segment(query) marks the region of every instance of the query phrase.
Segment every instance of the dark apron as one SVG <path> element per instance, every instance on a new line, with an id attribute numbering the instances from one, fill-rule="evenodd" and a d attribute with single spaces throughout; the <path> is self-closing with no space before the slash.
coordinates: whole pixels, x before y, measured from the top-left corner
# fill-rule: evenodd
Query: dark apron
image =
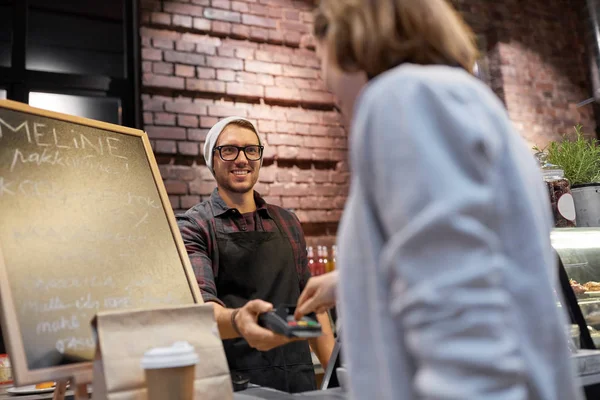
<path id="1" fill-rule="evenodd" d="M 260 299 L 272 303 L 275 307 L 280 304 L 296 304 L 300 294 L 299 280 L 290 242 L 277 220 L 273 220 L 278 228 L 277 232 L 254 231 L 250 232 L 235 232 L 225 233 L 221 218 L 215 218 L 217 243 L 219 254 L 219 268 L 216 280 L 216 286 L 219 299 L 229 308 L 238 308 L 244 306 L 249 300 Z M 250 378 L 250 383 L 292 393 L 307 391 L 316 389 L 316 383 L 310 348 L 307 341 L 295 342 L 264 352 L 251 348 L 244 338 L 223 340 L 230 371 Z M 262 225 L 258 217 L 257 228 Z"/>

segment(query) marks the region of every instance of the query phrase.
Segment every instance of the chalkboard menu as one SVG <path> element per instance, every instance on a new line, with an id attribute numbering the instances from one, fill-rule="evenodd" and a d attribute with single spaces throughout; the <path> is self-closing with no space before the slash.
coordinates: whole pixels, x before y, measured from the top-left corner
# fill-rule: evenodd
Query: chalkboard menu
<path id="1" fill-rule="evenodd" d="M 57 374 L 48 375 L 45 371 L 67 371 L 93 360 L 95 345 L 89 322 L 99 310 L 153 308 L 202 302 L 146 135 L 141 131 L 36 109 L 14 102 L 0 101 L 0 298 L 2 305 L 2 327 L 18 384 L 31 383 Z"/>

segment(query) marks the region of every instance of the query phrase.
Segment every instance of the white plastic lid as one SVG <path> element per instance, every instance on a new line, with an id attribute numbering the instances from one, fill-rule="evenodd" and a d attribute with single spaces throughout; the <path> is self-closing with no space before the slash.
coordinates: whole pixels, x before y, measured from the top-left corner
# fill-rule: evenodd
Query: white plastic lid
<path id="1" fill-rule="evenodd" d="M 184 341 L 185 342 L 176 342 L 170 347 L 159 347 L 148 350 L 144 355 L 141 363 L 143 369 L 155 369 L 170 368 L 183 367 L 197 364 L 199 360 L 198 356 L 193 347 L 189 343 Z"/>

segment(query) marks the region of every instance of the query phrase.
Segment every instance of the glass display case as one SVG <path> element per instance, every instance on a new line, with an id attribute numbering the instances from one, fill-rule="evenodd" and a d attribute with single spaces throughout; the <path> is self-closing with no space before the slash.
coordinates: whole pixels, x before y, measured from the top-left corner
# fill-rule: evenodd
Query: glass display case
<path id="1" fill-rule="evenodd" d="M 580 309 L 593 341 L 596 347 L 600 349 L 600 228 L 558 228 L 551 233 L 551 241 L 561 260 Z"/>

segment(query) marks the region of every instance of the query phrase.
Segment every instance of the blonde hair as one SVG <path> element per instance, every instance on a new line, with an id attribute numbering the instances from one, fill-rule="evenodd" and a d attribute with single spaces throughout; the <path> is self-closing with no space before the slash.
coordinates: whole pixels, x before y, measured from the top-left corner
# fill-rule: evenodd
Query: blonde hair
<path id="1" fill-rule="evenodd" d="M 404 62 L 420 64 L 443 64 L 460 66 L 472 73 L 477 54 L 472 31 L 446 0 L 321 0 L 315 14 L 314 35 L 326 48 L 331 61 L 344 71 L 348 72 L 365 71 L 367 75 L 373 77 Z"/>

